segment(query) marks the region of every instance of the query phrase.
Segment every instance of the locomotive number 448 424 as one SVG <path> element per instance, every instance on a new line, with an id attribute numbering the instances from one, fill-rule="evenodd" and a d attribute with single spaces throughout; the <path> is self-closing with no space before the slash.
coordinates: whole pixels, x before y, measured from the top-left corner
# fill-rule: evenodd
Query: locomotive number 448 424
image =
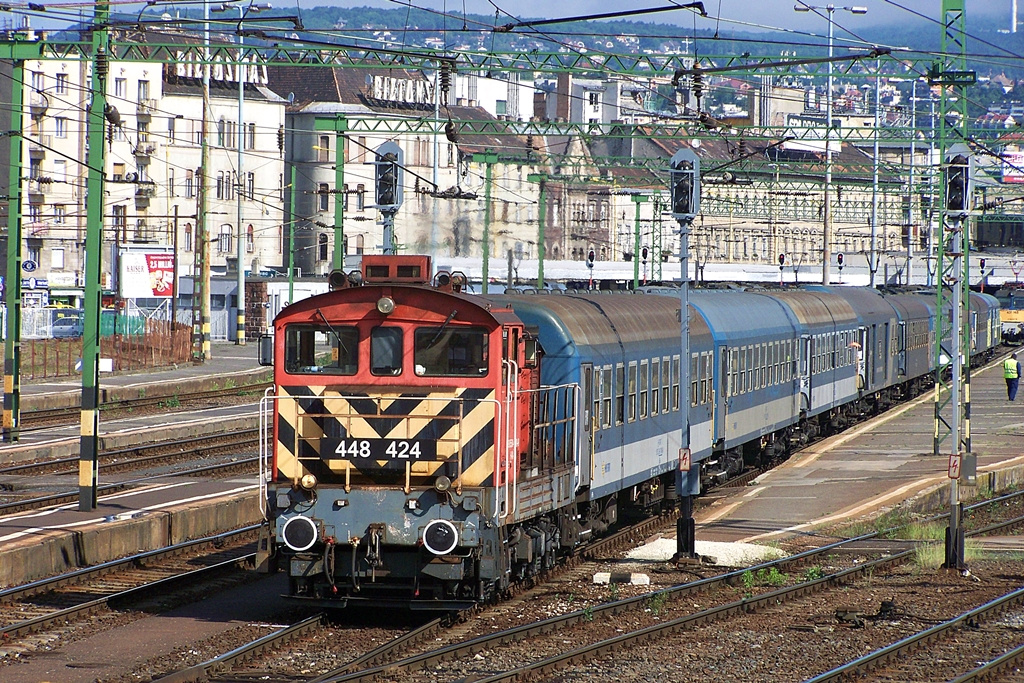
<path id="1" fill-rule="evenodd" d="M 413 461 L 436 460 L 436 442 L 425 440 L 397 439 L 349 439 L 325 438 L 321 441 L 321 454 L 348 460 L 398 460 Z"/>

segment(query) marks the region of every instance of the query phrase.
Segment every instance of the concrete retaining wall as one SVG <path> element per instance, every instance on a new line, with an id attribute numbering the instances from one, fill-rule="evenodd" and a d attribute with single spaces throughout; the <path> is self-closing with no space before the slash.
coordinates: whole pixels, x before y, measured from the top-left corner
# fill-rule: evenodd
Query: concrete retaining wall
<path id="1" fill-rule="evenodd" d="M 42 532 L 41 536 L 27 536 L 8 543 L 0 552 L 0 585 L 9 586 L 21 584 L 79 568 L 94 565 L 138 553 L 255 524 L 262 520 L 258 504 L 258 493 L 253 492 L 198 505 L 194 503 L 176 508 L 142 513 L 136 517 L 101 522 L 73 530 L 58 530 Z"/>

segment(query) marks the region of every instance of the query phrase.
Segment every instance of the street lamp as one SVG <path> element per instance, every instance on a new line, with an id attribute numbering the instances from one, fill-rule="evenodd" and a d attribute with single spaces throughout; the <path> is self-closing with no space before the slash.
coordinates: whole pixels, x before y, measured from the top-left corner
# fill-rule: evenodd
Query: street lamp
<path id="1" fill-rule="evenodd" d="M 832 116 L 833 64 L 831 60 L 833 56 L 833 46 L 834 26 L 833 15 L 836 9 L 841 9 L 854 14 L 866 14 L 868 10 L 862 6 L 847 6 L 838 8 L 834 5 L 816 6 L 801 2 L 793 6 L 796 12 L 809 12 L 813 10 L 820 15 L 821 10 L 827 11 L 828 29 L 828 73 L 826 99 L 826 159 L 823 222 L 823 255 L 822 272 L 823 284 L 829 284 L 829 274 L 831 253 L 830 244 L 832 229 L 832 214 L 830 200 L 832 177 L 832 158 L 831 135 L 833 124 Z"/>
<path id="2" fill-rule="evenodd" d="M 243 218 L 242 201 L 246 183 L 243 171 L 243 154 L 246 129 L 243 116 L 246 69 L 243 60 L 244 36 L 240 30 L 238 36 L 239 51 L 236 72 L 238 83 L 238 110 L 236 130 L 237 160 L 237 185 L 236 190 L 237 212 L 237 233 L 236 256 L 237 261 L 236 332 L 236 344 L 245 346 L 245 276 L 244 271 L 245 243 L 247 239 L 247 232 L 243 226 Z M 211 10 L 216 13 L 238 10 L 240 28 L 246 14 L 271 9 L 271 5 L 267 3 L 258 4 L 250 1 L 249 5 L 225 3 Z"/>

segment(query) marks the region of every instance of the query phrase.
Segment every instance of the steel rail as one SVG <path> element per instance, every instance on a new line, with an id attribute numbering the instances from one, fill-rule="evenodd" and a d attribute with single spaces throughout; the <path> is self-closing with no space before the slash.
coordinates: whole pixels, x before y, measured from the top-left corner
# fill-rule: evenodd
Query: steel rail
<path id="1" fill-rule="evenodd" d="M 991 680 L 991 677 L 1004 673 L 1011 667 L 1015 667 L 1024 657 L 1024 645 L 1021 645 L 986 663 L 954 679 L 949 683 L 972 683 L 976 681 Z"/>
<path id="2" fill-rule="evenodd" d="M 0 603 L 8 603 L 49 592 L 61 587 L 81 584 L 92 579 L 124 569 L 134 568 L 148 561 L 170 558 L 197 547 L 208 544 L 217 545 L 232 538 L 257 531 L 259 526 L 253 525 L 244 528 L 135 555 L 0 591 Z M 94 612 L 114 602 L 142 598 L 149 590 L 172 588 L 180 583 L 189 583 L 237 564 L 252 564 L 255 559 L 255 553 L 247 553 L 238 557 L 198 569 L 193 569 L 82 603 L 0 628 L 0 639 L 4 640 L 36 631 L 56 622 Z"/>
<path id="3" fill-rule="evenodd" d="M 1000 613 L 1014 606 L 1024 603 L 1024 589 L 1018 589 L 946 621 L 924 630 L 810 679 L 806 683 L 820 683 L 844 679 L 858 672 L 873 669 L 892 661 L 901 655 L 910 652 L 952 632 L 955 627 L 973 625 L 984 619 Z"/>

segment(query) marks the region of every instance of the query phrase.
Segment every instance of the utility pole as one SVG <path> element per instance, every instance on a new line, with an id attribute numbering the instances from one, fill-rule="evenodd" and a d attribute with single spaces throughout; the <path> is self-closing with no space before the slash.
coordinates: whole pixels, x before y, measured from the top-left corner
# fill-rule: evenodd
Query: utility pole
<path id="1" fill-rule="evenodd" d="M 869 266 L 869 286 L 873 288 L 876 284 L 875 280 L 878 264 L 877 232 L 878 228 L 879 163 L 880 87 L 880 59 L 876 59 L 876 70 L 874 94 L 873 156 L 872 192 L 871 201 L 870 249 Z"/>
<path id="2" fill-rule="evenodd" d="M 489 151 L 484 153 L 476 153 L 472 155 L 471 162 L 485 164 L 485 199 L 482 247 L 482 283 L 481 294 L 488 294 L 488 289 L 490 238 L 491 206 L 492 174 L 493 165 L 498 162 L 497 154 Z"/>
<path id="3" fill-rule="evenodd" d="M 15 42 L 12 47 L 13 62 L 11 92 L 12 131 L 18 131 L 10 136 L 10 156 L 8 172 L 8 211 L 6 276 L 4 286 L 4 299 L 6 307 L 6 328 L 4 364 L 4 397 L 2 435 L 6 443 L 19 441 L 20 407 L 21 269 L 22 219 L 22 148 L 24 77 L 24 58 L 19 54 L 22 46 Z"/>
<path id="4" fill-rule="evenodd" d="M 943 0 L 942 62 L 928 72 L 930 84 L 941 86 L 940 113 L 940 146 L 944 175 L 937 258 L 937 312 L 935 358 L 936 371 L 934 453 L 941 456 L 944 443 L 948 456 L 948 475 L 950 479 L 950 521 L 946 537 L 946 568 L 965 569 L 959 485 L 960 473 L 966 469 L 964 461 L 972 459 L 970 439 L 970 395 L 969 360 L 970 356 L 969 285 L 970 150 L 963 143 L 953 145 L 955 139 L 967 140 L 967 100 L 963 87 L 973 83 L 977 75 L 966 70 L 965 0 Z M 959 124 L 952 121 L 953 116 L 960 116 Z M 951 320 L 945 320 L 948 309 Z"/>
<path id="5" fill-rule="evenodd" d="M 98 484 L 99 424 L 99 379 L 102 247 L 104 192 L 104 133 L 106 125 L 106 89 L 109 70 L 109 4 L 104 1 L 95 4 L 92 39 L 92 55 L 91 98 L 87 118 L 88 151 L 86 156 L 87 176 L 86 216 L 87 220 L 86 240 L 84 318 L 82 364 L 82 381 L 79 480 L 79 510 L 85 512 L 94 510 L 97 504 Z"/>
<path id="6" fill-rule="evenodd" d="M 547 173 L 531 173 L 527 177 L 528 182 L 539 182 L 538 232 L 537 244 L 538 262 L 537 289 L 543 291 L 544 287 L 545 232 L 546 224 L 546 182 L 548 178 Z"/>
<path id="7" fill-rule="evenodd" d="M 334 229 L 334 244 L 332 270 L 343 270 L 345 266 L 344 261 L 345 252 L 344 237 L 344 205 L 346 197 L 344 191 L 345 133 L 348 129 L 348 122 L 345 114 L 338 114 L 332 118 L 316 118 L 314 122 L 314 130 L 319 131 L 332 131 L 336 133 L 335 158 Z"/>
<path id="8" fill-rule="evenodd" d="M 197 174 L 197 209 L 195 254 L 197 263 L 193 273 L 193 361 L 199 363 L 212 359 L 211 332 L 211 296 L 210 245 L 208 225 L 207 198 L 207 182 L 209 158 L 208 139 L 209 130 L 210 84 L 210 62 L 209 3 L 204 3 L 204 59 L 202 80 L 201 155 L 200 167 Z"/>

